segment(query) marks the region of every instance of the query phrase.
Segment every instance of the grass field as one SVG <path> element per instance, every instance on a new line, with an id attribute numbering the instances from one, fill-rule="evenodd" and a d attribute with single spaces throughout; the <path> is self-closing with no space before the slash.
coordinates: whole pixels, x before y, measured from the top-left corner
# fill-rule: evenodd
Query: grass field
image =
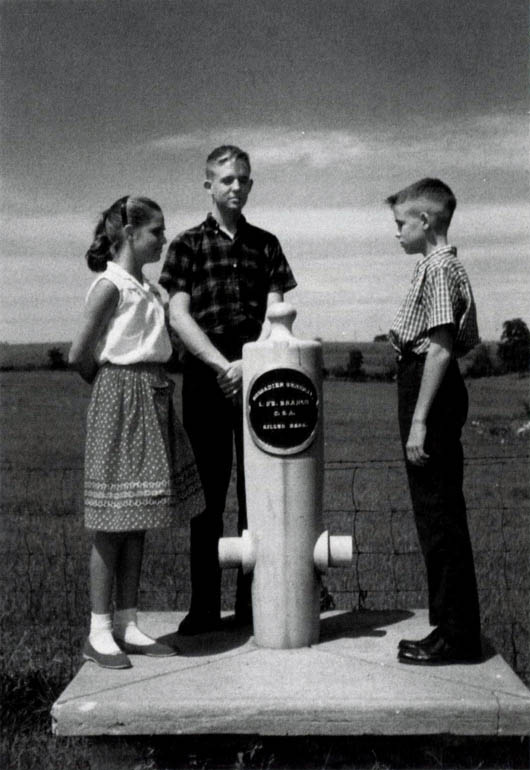
<path id="1" fill-rule="evenodd" d="M 2 440 L 2 531 L 0 621 L 1 640 L 0 677 L 5 692 L 0 767 L 26 769 L 108 767 L 97 760 L 97 741 L 55 739 L 49 735 L 49 707 L 79 665 L 79 651 L 88 628 L 87 543 L 82 524 L 81 476 L 85 411 L 91 391 L 74 373 L 59 371 L 10 371 L 0 374 L 2 402 L 0 412 Z M 356 562 L 353 572 L 337 571 L 328 584 L 340 608 L 383 608 L 425 606 L 424 577 L 409 506 L 395 419 L 395 384 L 382 382 L 357 383 L 328 379 L 324 387 L 326 452 L 325 520 L 331 532 L 355 534 Z M 468 381 L 471 409 L 464 436 L 466 459 L 466 488 L 485 633 L 528 684 L 530 676 L 528 606 L 530 598 L 528 568 L 530 521 L 528 462 L 529 379 L 511 375 Z M 170 537 L 153 534 L 149 537 L 139 605 L 144 609 L 186 608 L 188 600 L 187 533 L 174 531 Z M 127 767 L 146 770 L 164 767 L 216 767 L 197 747 L 181 745 L 170 766 L 161 744 L 130 741 L 120 743 Z M 226 747 L 227 767 L 298 767 L 272 763 L 271 753 L 243 741 Z M 403 753 L 386 764 L 365 746 L 363 763 L 346 764 L 347 748 L 336 746 L 336 764 L 314 749 L 314 767 L 403 767 Z M 231 607 L 231 574 L 224 575 L 226 608 Z M 514 754 L 507 764 L 491 764 L 496 767 L 521 767 Z M 453 767 L 437 754 L 433 766 Z M 233 516 L 228 517 L 227 531 L 234 530 Z M 233 509 L 235 500 L 231 489 L 228 508 Z"/>

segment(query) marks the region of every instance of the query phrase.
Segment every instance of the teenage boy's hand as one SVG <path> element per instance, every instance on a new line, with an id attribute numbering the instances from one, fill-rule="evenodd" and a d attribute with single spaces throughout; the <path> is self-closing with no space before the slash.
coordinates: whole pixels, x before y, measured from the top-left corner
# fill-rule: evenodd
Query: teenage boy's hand
<path id="1" fill-rule="evenodd" d="M 424 452 L 424 446 L 426 435 L 426 424 L 421 421 L 413 420 L 406 445 L 406 452 L 408 461 L 412 464 L 418 466 L 424 466 L 427 462 L 430 456 Z"/>
<path id="2" fill-rule="evenodd" d="M 237 360 L 231 363 L 225 371 L 218 375 L 217 380 L 220 387 L 224 395 L 229 398 L 236 396 L 241 389 L 242 381 L 242 360 Z"/>

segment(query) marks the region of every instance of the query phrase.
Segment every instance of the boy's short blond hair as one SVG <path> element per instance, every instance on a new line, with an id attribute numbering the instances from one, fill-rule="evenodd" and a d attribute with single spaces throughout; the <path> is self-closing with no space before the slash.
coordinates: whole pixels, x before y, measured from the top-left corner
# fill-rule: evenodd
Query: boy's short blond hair
<path id="1" fill-rule="evenodd" d="M 418 210 L 424 210 L 432 215 L 434 230 L 446 232 L 450 224 L 456 205 L 456 197 L 448 185 L 436 178 L 424 178 L 387 197 L 385 202 L 392 207 L 409 202 L 418 204 Z"/>
<path id="2" fill-rule="evenodd" d="M 222 164 L 230 160 L 239 160 L 245 163 L 248 168 L 249 176 L 251 172 L 251 167 L 248 153 L 233 145 L 221 145 L 213 150 L 208 156 L 206 162 L 206 178 L 211 180 L 212 174 L 212 166 Z"/>

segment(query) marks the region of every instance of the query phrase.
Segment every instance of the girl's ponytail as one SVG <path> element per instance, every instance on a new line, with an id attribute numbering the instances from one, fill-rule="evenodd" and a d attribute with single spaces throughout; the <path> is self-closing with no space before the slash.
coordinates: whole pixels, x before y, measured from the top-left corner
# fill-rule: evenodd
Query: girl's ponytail
<path id="1" fill-rule="evenodd" d="M 89 269 L 95 272 L 103 272 L 106 268 L 107 262 L 111 261 L 125 238 L 124 229 L 128 224 L 136 228 L 149 221 L 153 215 L 153 211 L 161 212 L 158 204 L 148 198 L 126 196 L 114 202 L 111 207 L 101 214 L 96 226 L 92 243 L 85 255 Z"/>
<path id="2" fill-rule="evenodd" d="M 102 212 L 95 229 L 93 241 L 85 255 L 89 269 L 95 272 L 103 272 L 106 268 L 107 262 L 113 258 L 112 242 L 107 233 L 105 225 L 108 212 Z"/>

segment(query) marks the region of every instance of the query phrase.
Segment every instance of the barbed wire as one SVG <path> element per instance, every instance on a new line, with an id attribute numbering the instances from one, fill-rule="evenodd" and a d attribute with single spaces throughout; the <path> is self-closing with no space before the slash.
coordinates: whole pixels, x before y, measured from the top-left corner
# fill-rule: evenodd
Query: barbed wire
<path id="1" fill-rule="evenodd" d="M 87 545 L 83 527 L 83 465 L 79 463 L 59 467 L 1 462 L 0 467 L 2 479 L 0 526 L 6 536 L 0 546 L 0 580 L 6 588 L 19 580 L 21 594 L 11 607 L 10 591 L 5 591 L 7 611 L 3 628 L 13 614 L 36 626 L 45 622 L 42 595 L 54 593 L 52 615 L 60 620 L 65 646 L 74 653 L 79 646 L 80 626 L 88 610 L 86 565 Z M 324 522 L 332 534 L 353 534 L 354 561 L 351 569 L 329 571 L 324 580 L 339 609 L 403 609 L 426 605 L 426 582 L 410 503 L 403 458 L 396 457 L 373 460 L 338 459 L 325 462 Z M 528 455 L 500 454 L 467 458 L 466 491 L 485 632 L 518 673 L 528 681 L 530 674 L 530 627 L 527 609 L 530 598 L 530 580 L 527 567 L 530 536 L 530 504 L 527 479 Z M 170 537 L 152 532 L 148 541 L 140 594 L 143 605 L 185 610 L 189 600 L 188 531 L 171 529 Z M 235 497 L 232 493 L 227 512 L 227 529 L 236 525 Z M 235 583 L 232 570 L 222 575 L 227 596 Z"/>
<path id="2" fill-rule="evenodd" d="M 326 460 L 324 464 L 326 469 L 333 470 L 335 465 L 341 468 L 348 467 L 361 467 L 369 465 L 380 466 L 378 465 L 393 466 L 398 466 L 403 464 L 403 458 L 400 456 L 396 457 L 360 460 L 351 458 L 331 460 Z M 57 466 L 51 465 L 30 465 L 9 460 L 3 459 L 0 462 L 0 471 L 5 470 L 38 471 L 46 472 L 50 471 L 82 471 L 84 467 L 82 463 L 69 466 L 61 465 Z M 485 462 L 489 463 L 496 462 L 505 463 L 514 461 L 519 462 L 530 461 L 530 454 L 519 454 L 512 455 L 475 455 L 465 458 L 464 464 L 475 464 L 479 462 Z"/>

